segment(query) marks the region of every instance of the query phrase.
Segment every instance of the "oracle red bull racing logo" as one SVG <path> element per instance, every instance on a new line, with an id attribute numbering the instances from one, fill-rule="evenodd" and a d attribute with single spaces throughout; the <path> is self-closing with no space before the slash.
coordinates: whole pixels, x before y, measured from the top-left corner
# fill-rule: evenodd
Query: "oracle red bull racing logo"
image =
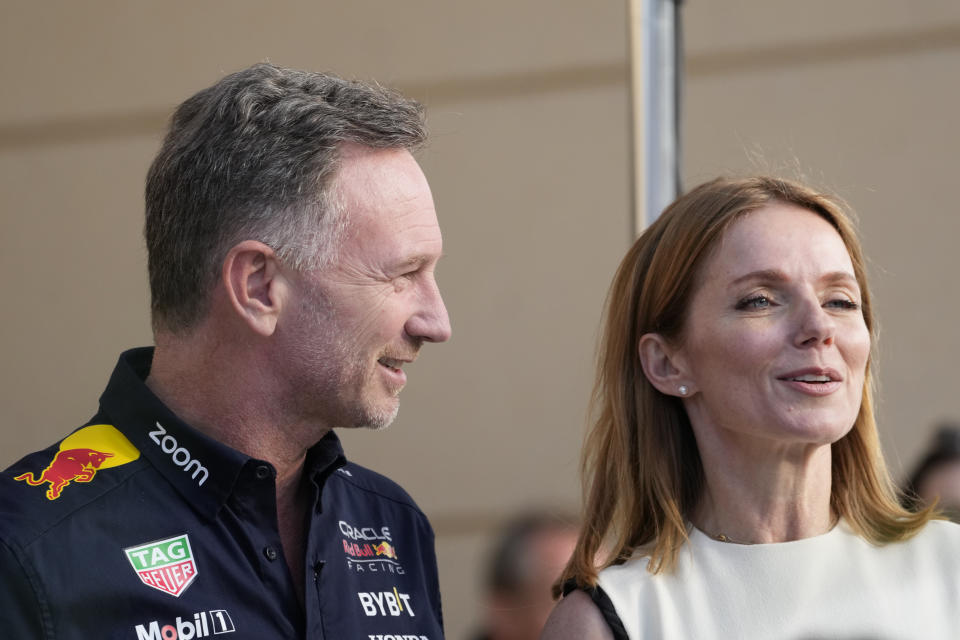
<path id="1" fill-rule="evenodd" d="M 46 496 L 48 500 L 56 500 L 72 482 L 87 483 L 92 481 L 99 470 L 126 464 L 139 458 L 140 452 L 113 425 L 99 424 L 85 427 L 70 435 L 61 442 L 59 450 L 47 467 L 37 476 L 31 471 L 15 477 L 15 480 L 23 481 L 32 486 L 48 485 Z"/>
<path id="2" fill-rule="evenodd" d="M 368 572 L 373 573 L 381 572 L 388 573 L 403 574 L 404 570 L 399 561 L 399 557 L 393 542 L 389 527 L 356 527 L 344 521 L 339 521 L 339 527 L 343 538 L 342 542 L 347 562 L 348 569 L 360 573 Z"/>

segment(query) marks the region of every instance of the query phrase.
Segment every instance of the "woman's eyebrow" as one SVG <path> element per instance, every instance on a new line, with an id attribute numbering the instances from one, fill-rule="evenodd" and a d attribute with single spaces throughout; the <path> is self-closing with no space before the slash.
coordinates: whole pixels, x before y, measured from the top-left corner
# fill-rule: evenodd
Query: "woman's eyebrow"
<path id="1" fill-rule="evenodd" d="M 856 284 L 859 288 L 859 283 L 853 273 L 842 270 L 825 273 L 821 278 L 822 281 L 831 282 L 847 281 Z"/>
<path id="2" fill-rule="evenodd" d="M 789 277 L 782 271 L 775 269 L 764 269 L 750 272 L 736 278 L 730 282 L 729 287 L 735 287 L 747 281 L 759 280 L 776 283 L 789 281 Z M 858 284 L 855 275 L 849 271 L 839 270 L 824 273 L 820 276 L 819 280 L 823 282 L 833 282 L 846 281 Z"/>
<path id="3" fill-rule="evenodd" d="M 738 277 L 729 283 L 729 287 L 735 287 L 747 281 L 758 280 L 773 282 L 785 282 L 789 279 L 784 272 L 776 269 L 766 269 L 753 271 Z"/>

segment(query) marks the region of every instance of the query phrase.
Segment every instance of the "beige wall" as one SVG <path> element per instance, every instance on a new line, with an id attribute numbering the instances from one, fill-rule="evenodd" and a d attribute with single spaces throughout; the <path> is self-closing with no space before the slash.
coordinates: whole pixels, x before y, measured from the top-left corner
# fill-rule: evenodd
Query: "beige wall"
<path id="1" fill-rule="evenodd" d="M 936 421 L 960 417 L 956 361 L 960 355 L 957 240 L 960 236 L 960 218 L 956 196 L 960 100 L 960 4 L 949 0 L 910 3 L 872 1 L 740 2 L 692 3 L 687 13 L 686 176 L 692 182 L 722 171 L 770 167 L 804 175 L 844 196 L 858 213 L 880 322 L 879 360 L 879 425 L 894 471 L 912 465 Z"/>
<path id="2" fill-rule="evenodd" d="M 490 533 L 505 516 L 529 504 L 571 508 L 579 501 L 576 468 L 600 308 L 612 272 L 630 241 L 626 11 L 621 2 L 363 2 L 286 4 L 281 11 L 250 1 L 136 3 L 8 3 L 0 30 L 0 207 L 4 313 L 0 465 L 56 439 L 90 415 L 120 349 L 150 342 L 142 229 L 142 180 L 172 105 L 224 74 L 259 60 L 380 80 L 404 89 L 427 104 L 433 139 L 420 158 L 434 190 L 448 253 L 438 273 L 455 329 L 449 345 L 429 346 L 413 369 L 398 422 L 387 432 L 343 434 L 349 456 L 399 480 L 417 499 L 436 524 L 448 637 L 463 638 L 478 608 L 477 573 Z M 685 163 L 688 185 L 722 171 L 795 167 L 847 197 L 859 212 L 882 323 L 880 354 L 882 428 L 893 456 L 911 461 L 934 419 L 960 415 L 952 364 L 959 354 L 955 240 L 960 234 L 952 191 L 960 95 L 960 6 L 952 1 L 905 3 L 898 0 L 688 2 L 684 6 L 688 57 L 685 111 Z"/>

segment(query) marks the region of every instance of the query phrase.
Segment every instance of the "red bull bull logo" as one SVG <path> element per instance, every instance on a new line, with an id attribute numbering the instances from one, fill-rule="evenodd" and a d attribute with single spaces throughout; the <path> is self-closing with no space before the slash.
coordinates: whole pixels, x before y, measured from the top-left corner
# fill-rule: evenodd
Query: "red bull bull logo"
<path id="1" fill-rule="evenodd" d="M 31 471 L 15 477 L 16 480 L 24 481 L 32 486 L 36 486 L 46 483 L 50 484 L 46 494 L 48 500 L 54 500 L 59 497 L 63 489 L 72 482 L 89 482 L 93 480 L 97 471 L 106 459 L 113 457 L 113 454 L 89 449 L 70 449 L 59 451 L 52 462 L 41 474 L 38 479 Z"/>
<path id="2" fill-rule="evenodd" d="M 15 477 L 15 480 L 23 481 L 32 486 L 48 485 L 46 496 L 48 500 L 55 500 L 60 497 L 63 490 L 73 482 L 88 483 L 94 479 L 98 471 L 107 468 L 122 465 L 137 459 L 140 453 L 122 434 L 111 425 L 92 425 L 76 431 L 61 442 L 59 449 L 52 462 L 37 476 L 32 472 L 27 472 Z"/>
<path id="3" fill-rule="evenodd" d="M 395 559 L 399 558 L 398 557 L 395 550 L 389 543 L 385 541 L 374 545 L 373 548 L 377 557 L 383 555 L 389 558 Z"/>

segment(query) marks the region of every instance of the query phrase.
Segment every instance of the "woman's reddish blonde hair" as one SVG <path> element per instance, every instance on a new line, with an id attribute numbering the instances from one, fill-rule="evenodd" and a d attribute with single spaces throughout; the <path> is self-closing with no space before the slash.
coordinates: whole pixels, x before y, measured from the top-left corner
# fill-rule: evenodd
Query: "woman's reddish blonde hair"
<path id="1" fill-rule="evenodd" d="M 741 217 L 775 203 L 793 204 L 822 216 L 838 231 L 849 253 L 862 294 L 862 312 L 873 341 L 875 325 L 863 253 L 844 203 L 790 180 L 761 176 L 742 178 L 719 178 L 698 186 L 675 201 L 636 241 L 621 263 L 609 291 L 590 412 L 592 424 L 585 443 L 581 468 L 584 491 L 584 523 L 576 549 L 557 586 L 572 579 L 582 588 L 595 585 L 598 570 L 641 552 L 649 558 L 648 570 L 654 573 L 672 570 L 678 551 L 687 540 L 688 520 L 701 495 L 704 481 L 703 468 L 691 427 L 680 399 L 659 393 L 644 376 L 638 353 L 639 338 L 653 331 L 671 340 L 680 341 L 699 270 L 729 226 Z M 832 508 L 860 535 L 876 545 L 905 539 L 916 533 L 933 515 L 930 509 L 914 514 L 902 508 L 882 456 L 873 410 L 871 364 L 867 362 L 861 408 L 850 432 L 832 446 Z"/>

